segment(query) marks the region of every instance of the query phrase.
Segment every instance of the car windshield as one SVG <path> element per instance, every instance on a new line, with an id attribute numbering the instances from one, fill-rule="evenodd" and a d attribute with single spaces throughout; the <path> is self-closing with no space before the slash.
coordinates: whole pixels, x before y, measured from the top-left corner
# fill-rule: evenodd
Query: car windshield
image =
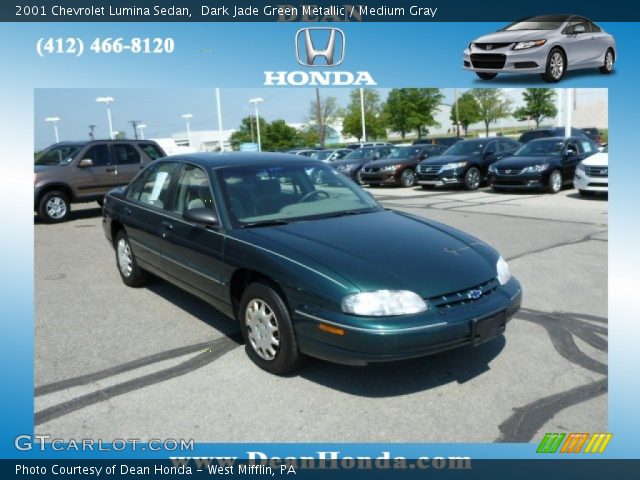
<path id="1" fill-rule="evenodd" d="M 329 150 L 325 150 L 323 151 L 313 152 L 310 156 L 310 158 L 318 160 L 324 160 L 330 157 L 333 152 L 333 151 Z"/>
<path id="2" fill-rule="evenodd" d="M 231 220 L 235 227 L 242 228 L 282 224 L 296 221 L 372 212 L 382 210 L 374 199 L 351 181 L 329 166 L 310 163 L 297 163 L 288 165 L 227 167 L 216 171 Z"/>
<path id="3" fill-rule="evenodd" d="M 546 139 L 544 140 L 536 140 L 528 143 L 523 146 L 514 153 L 514 156 L 559 156 L 563 154 L 564 143 L 562 140 L 554 139 Z"/>
<path id="4" fill-rule="evenodd" d="M 67 165 L 73 160 L 83 145 L 81 144 L 68 144 L 66 145 L 57 145 L 49 148 L 39 153 L 36 157 L 34 163 L 36 165 Z"/>
<path id="5" fill-rule="evenodd" d="M 360 148 L 355 150 L 346 156 L 344 160 L 363 159 L 374 158 L 377 149 L 373 148 Z"/>
<path id="6" fill-rule="evenodd" d="M 417 156 L 422 149 L 423 148 L 407 147 L 397 148 L 392 151 L 387 158 L 408 158 L 413 156 Z"/>
<path id="7" fill-rule="evenodd" d="M 511 24 L 501 30 L 505 31 L 532 30 L 552 30 L 559 29 L 566 20 L 566 16 L 547 15 L 545 16 L 540 16 L 528 18 Z"/>
<path id="8" fill-rule="evenodd" d="M 456 143 L 447 149 L 442 155 L 477 155 L 482 153 L 487 143 L 487 140 L 475 140 L 471 141 L 461 141 Z"/>

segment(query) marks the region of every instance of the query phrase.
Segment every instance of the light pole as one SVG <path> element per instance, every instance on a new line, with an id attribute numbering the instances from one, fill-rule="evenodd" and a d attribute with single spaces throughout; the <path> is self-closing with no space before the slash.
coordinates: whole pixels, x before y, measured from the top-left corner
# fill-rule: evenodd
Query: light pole
<path id="1" fill-rule="evenodd" d="M 140 139 L 143 140 L 144 140 L 144 131 L 142 130 L 148 126 L 145 124 L 138 124 L 137 127 L 140 133 Z"/>
<path id="2" fill-rule="evenodd" d="M 112 97 L 97 97 L 95 102 L 102 103 L 106 104 L 108 118 L 109 130 L 110 139 L 114 140 L 114 135 L 110 108 L 110 104 L 114 102 L 114 98 Z"/>
<path id="3" fill-rule="evenodd" d="M 182 115 L 182 116 L 186 121 L 187 134 L 188 144 L 191 148 L 191 138 L 190 123 L 190 119 L 193 118 L 193 114 L 187 113 Z"/>
<path id="4" fill-rule="evenodd" d="M 260 125 L 258 107 L 258 103 L 264 102 L 263 101 L 263 99 L 259 97 L 255 97 L 257 98 L 250 99 L 249 102 L 254 104 L 255 115 L 256 119 L 257 134 L 258 146 L 258 151 L 261 151 L 261 142 Z"/>
<path id="5" fill-rule="evenodd" d="M 365 116 L 364 95 L 364 89 L 360 87 L 360 92 L 361 114 L 361 119 L 362 137 L 362 141 L 366 143 L 366 133 Z"/>
<path id="6" fill-rule="evenodd" d="M 48 122 L 53 124 L 55 135 L 56 143 L 59 143 L 59 134 L 57 126 L 57 124 L 60 120 L 60 118 L 58 117 L 47 117 L 46 119 L 45 117 L 45 122 Z"/>

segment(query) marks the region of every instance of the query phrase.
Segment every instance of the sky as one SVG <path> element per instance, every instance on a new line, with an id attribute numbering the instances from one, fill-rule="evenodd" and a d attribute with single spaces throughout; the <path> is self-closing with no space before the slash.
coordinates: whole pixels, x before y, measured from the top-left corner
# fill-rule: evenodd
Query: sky
<path id="1" fill-rule="evenodd" d="M 108 138 L 108 126 L 106 106 L 95 101 L 98 96 L 110 96 L 114 98 L 111 108 L 114 131 L 125 131 L 129 138 L 133 138 L 133 128 L 130 122 L 136 120 L 148 126 L 144 130 L 144 138 L 163 138 L 187 129 L 182 115 L 188 113 L 193 115 L 190 124 L 192 130 L 214 130 L 218 128 L 214 89 L 112 89 L 108 88 L 92 89 L 34 89 L 34 144 L 37 151 L 55 142 L 54 126 L 44 121 L 48 117 L 59 117 L 58 129 L 61 141 L 88 139 L 89 125 L 96 125 L 96 138 Z M 253 107 L 249 102 L 249 98 L 260 97 L 264 100 L 259 106 L 260 116 L 268 120 L 283 119 L 289 123 L 304 123 L 308 121 L 311 101 L 315 99 L 315 88 L 263 89 L 259 88 L 221 89 L 223 129 L 236 129 L 240 124 L 242 118 L 253 114 Z M 336 96 L 339 106 L 348 105 L 351 89 L 345 88 L 321 89 L 321 96 Z M 580 99 L 595 101 L 607 98 L 607 89 L 578 89 Z M 521 103 L 522 89 L 505 89 L 504 94 L 513 100 L 515 108 Z M 443 89 L 445 105 L 453 103 L 454 89 Z M 443 111 L 436 118 L 444 127 L 449 125 L 448 112 Z M 377 89 L 382 99 L 386 98 L 390 89 Z M 458 89 L 459 95 L 467 89 Z"/>

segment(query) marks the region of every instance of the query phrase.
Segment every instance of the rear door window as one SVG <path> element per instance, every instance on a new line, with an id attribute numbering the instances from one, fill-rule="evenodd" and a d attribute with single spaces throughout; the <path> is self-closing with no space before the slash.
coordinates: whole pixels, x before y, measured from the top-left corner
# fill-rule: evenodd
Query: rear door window
<path id="1" fill-rule="evenodd" d="M 132 183 L 128 193 L 128 197 L 133 200 L 161 209 L 166 209 L 169 204 L 169 191 L 172 179 L 178 169 L 179 164 L 175 162 L 165 162 L 156 164 L 149 168 L 139 177 Z"/>
<path id="2" fill-rule="evenodd" d="M 119 165 L 139 164 L 141 160 L 140 153 L 132 145 L 128 144 L 116 144 L 111 147 L 116 160 Z"/>

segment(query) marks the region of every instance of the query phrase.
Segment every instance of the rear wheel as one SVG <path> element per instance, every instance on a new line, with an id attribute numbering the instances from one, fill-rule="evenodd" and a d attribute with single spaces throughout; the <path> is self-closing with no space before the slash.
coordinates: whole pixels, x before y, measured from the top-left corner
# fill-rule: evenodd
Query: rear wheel
<path id="1" fill-rule="evenodd" d="M 547 83 L 554 83 L 560 81 L 564 74 L 566 69 L 566 60 L 564 55 L 560 49 L 555 48 L 550 51 L 547 60 L 545 72 L 541 76 Z"/>
<path id="2" fill-rule="evenodd" d="M 139 287 L 145 284 L 148 279 L 148 275 L 146 271 L 140 268 L 138 264 L 132 249 L 127 235 L 124 230 L 120 230 L 116 236 L 115 245 L 117 266 L 122 280 L 127 286 L 134 287 Z"/>
<path id="3" fill-rule="evenodd" d="M 38 216 L 44 221 L 48 223 L 58 223 L 67 220 L 70 212 L 70 203 L 68 197 L 64 192 L 52 190 L 43 195 L 38 205 Z"/>
<path id="4" fill-rule="evenodd" d="M 402 172 L 400 180 L 401 181 L 401 185 L 406 188 L 411 187 L 415 185 L 416 179 L 415 171 L 410 168 L 408 168 Z"/>
<path id="5" fill-rule="evenodd" d="M 261 368 L 273 374 L 284 374 L 293 370 L 301 364 L 303 357 L 298 348 L 295 334 L 288 309 L 278 292 L 269 285 L 261 282 L 256 282 L 249 285 L 245 290 L 242 296 L 239 312 L 239 321 L 241 330 L 246 343 L 245 348 L 247 354 L 252 361 Z"/>
<path id="6" fill-rule="evenodd" d="M 475 167 L 471 167 L 465 174 L 464 181 L 464 186 L 466 190 L 476 190 L 479 188 L 481 181 L 481 175 L 479 170 Z"/>
<path id="7" fill-rule="evenodd" d="M 489 80 L 494 79 L 497 75 L 497 73 L 475 72 L 480 79 L 485 80 Z"/>
<path id="8" fill-rule="evenodd" d="M 548 184 L 548 188 L 549 192 L 555 194 L 559 192 L 562 188 L 562 176 L 560 170 L 554 170 L 550 175 Z"/>
<path id="9" fill-rule="evenodd" d="M 614 60 L 614 56 L 613 52 L 610 48 L 606 53 L 605 56 L 604 63 L 600 68 L 599 66 L 599 71 L 603 74 L 609 74 L 612 72 L 613 68 Z"/>

